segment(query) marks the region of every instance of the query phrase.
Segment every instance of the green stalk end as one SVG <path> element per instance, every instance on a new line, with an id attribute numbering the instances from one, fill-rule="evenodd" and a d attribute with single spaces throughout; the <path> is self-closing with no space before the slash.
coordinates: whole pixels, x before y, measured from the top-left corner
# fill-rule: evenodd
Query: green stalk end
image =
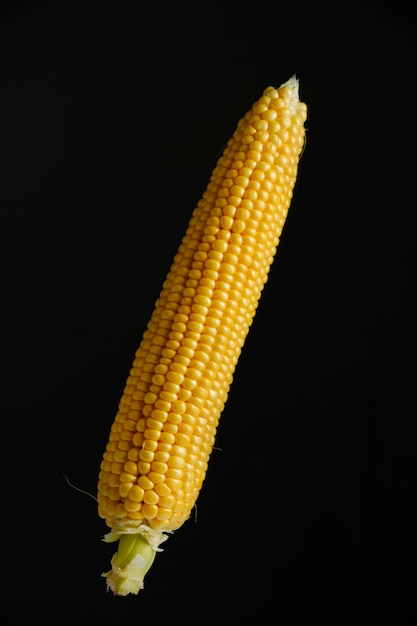
<path id="1" fill-rule="evenodd" d="M 143 581 L 155 558 L 156 552 L 162 550 L 158 545 L 168 538 L 166 534 L 152 529 L 143 524 L 138 527 L 126 526 L 113 530 L 104 537 L 104 541 L 109 542 L 118 541 L 118 549 L 111 561 L 112 569 L 103 575 L 107 580 L 107 589 L 112 590 L 115 595 L 127 596 L 129 593 L 136 594 L 144 587 Z"/>
<path id="2" fill-rule="evenodd" d="M 147 541 L 142 534 L 124 534 L 119 540 L 118 549 L 111 561 L 112 569 L 103 575 L 107 580 L 107 588 L 112 590 L 114 594 L 124 596 L 130 593 L 137 594 L 143 587 L 143 581 L 154 560 L 157 551 Z"/>

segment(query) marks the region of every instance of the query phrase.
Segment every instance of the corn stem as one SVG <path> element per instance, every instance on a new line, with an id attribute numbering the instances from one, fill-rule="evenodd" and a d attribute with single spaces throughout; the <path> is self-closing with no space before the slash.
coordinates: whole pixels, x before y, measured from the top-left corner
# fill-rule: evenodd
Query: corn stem
<path id="1" fill-rule="evenodd" d="M 103 575 L 107 580 L 107 588 L 113 591 L 114 594 L 124 596 L 130 593 L 137 594 L 143 587 L 143 581 L 155 558 L 156 551 L 142 534 L 124 534 L 119 538 L 118 549 L 111 561 L 112 569 Z"/>

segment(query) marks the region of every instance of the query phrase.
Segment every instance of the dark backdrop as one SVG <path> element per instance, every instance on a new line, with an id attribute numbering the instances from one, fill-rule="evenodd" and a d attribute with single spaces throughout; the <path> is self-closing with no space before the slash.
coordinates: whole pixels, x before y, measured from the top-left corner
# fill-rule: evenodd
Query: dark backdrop
<path id="1" fill-rule="evenodd" d="M 209 623 L 223 618 L 232 623 L 339 626 L 377 623 L 383 616 L 397 626 L 413 622 L 416 585 L 416 222 L 415 16 L 403 3 L 247 3 L 204 0 L 198 3 L 9 2 L 0 11 L 1 296 L 2 550 L 1 610 L 6 624 L 30 624 L 36 618 L 61 623 L 64 618 L 120 624 Z M 173 535 L 147 577 L 145 590 L 137 597 L 115 598 L 106 592 L 100 573 L 108 568 L 113 547 L 100 542 L 106 529 L 92 498 L 70 487 L 66 481 L 94 495 L 99 463 L 133 356 L 191 212 L 205 187 L 216 160 L 240 118 L 268 85 L 279 85 L 295 73 L 299 77 L 301 98 L 309 105 L 308 136 L 292 205 L 275 262 L 237 371 L 205 483 L 198 504 L 198 516 Z M 254 423 L 264 422 L 265 439 L 254 434 Z M 253 510 L 253 494 L 264 504 Z"/>

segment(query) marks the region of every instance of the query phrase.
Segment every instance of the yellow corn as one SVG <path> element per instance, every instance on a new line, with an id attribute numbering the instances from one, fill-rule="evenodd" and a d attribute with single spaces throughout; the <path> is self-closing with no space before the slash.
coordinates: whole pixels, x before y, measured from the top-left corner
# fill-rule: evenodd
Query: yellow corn
<path id="1" fill-rule="evenodd" d="M 111 529 L 104 540 L 119 541 L 118 551 L 112 559 L 112 570 L 106 574 L 107 585 L 117 594 L 137 593 L 160 545 L 167 537 L 166 533 L 179 528 L 190 515 L 204 480 L 219 418 L 225 403 L 237 361 L 250 326 L 273 259 L 292 196 L 300 156 L 304 143 L 304 126 L 307 108 L 298 98 L 298 82 L 294 77 L 276 90 L 270 86 L 242 119 L 214 169 L 206 190 L 193 213 L 188 228 L 172 264 L 135 357 L 101 463 L 98 486 L 99 514 Z"/>

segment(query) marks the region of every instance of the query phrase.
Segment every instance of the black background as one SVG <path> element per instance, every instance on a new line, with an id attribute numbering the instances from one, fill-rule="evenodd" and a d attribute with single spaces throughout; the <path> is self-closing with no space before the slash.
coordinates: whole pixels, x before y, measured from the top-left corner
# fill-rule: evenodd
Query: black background
<path id="1" fill-rule="evenodd" d="M 281 624 L 285 626 L 371 624 L 385 617 L 393 625 L 411 624 L 416 616 L 416 317 L 415 292 L 417 265 L 415 85 L 416 23 L 411 9 L 400 3 L 242 3 L 205 0 L 197 3 L 12 2 L 0 11 L 1 105 L 1 284 L 2 556 L 1 613 L 4 624 L 29 624 L 35 620 L 87 619 L 92 623 L 134 624 L 175 622 L 195 625 L 226 619 L 231 623 Z M 295 73 L 300 81 L 300 95 L 309 107 L 307 142 L 289 215 L 273 268 L 235 377 L 206 480 L 198 502 L 198 515 L 171 537 L 146 578 L 145 588 L 137 597 L 117 598 L 106 592 L 101 572 L 107 569 L 114 548 L 100 541 L 106 530 L 92 498 L 70 487 L 65 479 L 94 496 L 99 463 L 133 356 L 191 212 L 205 188 L 213 166 L 239 120 L 268 85 L 279 85 Z"/>

